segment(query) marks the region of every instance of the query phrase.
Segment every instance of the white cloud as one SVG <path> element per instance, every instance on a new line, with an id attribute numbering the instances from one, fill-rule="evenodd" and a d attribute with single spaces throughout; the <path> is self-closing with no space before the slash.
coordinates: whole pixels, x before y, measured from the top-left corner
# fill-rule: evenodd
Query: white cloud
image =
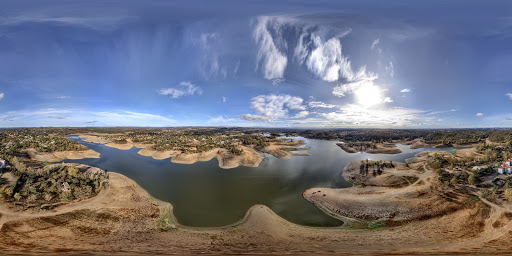
<path id="1" fill-rule="evenodd" d="M 4 98 L 5 94 L 4 93 L 0 93 L 0 100 Z"/>
<path id="2" fill-rule="evenodd" d="M 380 38 L 378 38 L 372 43 L 371 48 L 373 50 L 377 50 L 380 55 L 382 53 L 382 49 L 379 47 L 378 46 L 380 42 Z"/>
<path id="3" fill-rule="evenodd" d="M 256 19 L 253 33 L 253 37 L 258 47 L 257 57 L 256 70 L 261 69 L 265 78 L 270 80 L 278 78 L 283 78 L 288 60 L 286 55 L 280 52 L 275 43 L 271 33 L 267 27 L 272 26 L 277 33 L 280 33 L 279 27 L 280 23 L 279 18 L 265 16 L 261 16 Z"/>
<path id="4" fill-rule="evenodd" d="M 342 124 L 349 125 L 363 125 L 387 127 L 388 126 L 416 126 L 420 123 L 425 123 L 432 120 L 432 118 L 427 118 L 422 115 L 425 112 L 419 110 L 403 108 L 375 109 L 370 109 L 354 104 L 348 104 L 341 107 L 339 111 L 319 114 L 324 117 L 329 121 L 341 122 Z"/>
<path id="5" fill-rule="evenodd" d="M 201 95 L 202 93 L 202 89 L 188 81 L 184 81 L 180 83 L 178 88 L 165 88 L 161 89 L 158 93 L 161 95 L 168 95 L 172 98 L 179 98 L 183 96 L 196 95 L 194 94 Z"/>
<path id="6" fill-rule="evenodd" d="M 329 82 L 333 82 L 338 80 L 342 77 L 347 78 L 351 78 L 354 76 L 350 62 L 347 58 L 342 55 L 342 47 L 339 39 L 334 37 L 324 42 L 320 35 L 304 31 L 300 36 L 296 47 L 294 53 L 295 58 L 298 59 L 300 64 L 305 63 L 307 68 L 317 77 Z"/>
<path id="7" fill-rule="evenodd" d="M 399 92 L 404 93 L 409 93 L 411 90 L 407 88 L 403 89 Z"/>
<path id="8" fill-rule="evenodd" d="M 378 38 L 372 43 L 371 48 L 372 50 L 375 49 L 378 45 L 380 41 L 380 38 Z"/>
<path id="9" fill-rule="evenodd" d="M 460 109 L 453 109 L 449 110 L 437 111 L 432 111 L 425 114 L 426 115 L 433 115 L 446 113 L 455 112 L 459 110 Z"/>
<path id="10" fill-rule="evenodd" d="M 118 28 L 122 24 L 130 20 L 138 18 L 134 16 L 122 16 L 110 15 L 102 17 L 53 17 L 54 13 L 46 15 L 48 16 L 46 18 L 44 14 L 23 16 L 5 17 L 0 18 L 0 25 L 16 25 L 28 22 L 49 23 L 54 23 L 54 24 L 71 26 L 84 27 L 100 31 L 112 31 Z"/>
<path id="11" fill-rule="evenodd" d="M 389 97 L 386 97 L 383 99 L 383 102 L 387 103 L 385 102 L 390 103 L 394 101 Z"/>
<path id="12" fill-rule="evenodd" d="M 222 102 L 225 103 L 227 102 L 227 98 L 224 96 L 222 96 Z"/>
<path id="13" fill-rule="evenodd" d="M 286 79 L 277 78 L 272 80 L 272 85 L 278 85 L 284 82 L 285 80 Z"/>
<path id="14" fill-rule="evenodd" d="M 68 99 L 71 97 L 69 96 L 59 96 L 56 98 L 61 99 Z"/>
<path id="15" fill-rule="evenodd" d="M 394 66 L 392 61 L 390 61 L 388 65 L 385 66 L 386 71 L 389 71 L 390 76 L 393 78 L 394 76 Z"/>
<path id="16" fill-rule="evenodd" d="M 327 104 L 323 102 L 319 101 L 309 101 L 308 103 L 309 107 L 314 108 L 333 108 L 337 107 L 337 105 L 331 104 Z"/>
<path id="17" fill-rule="evenodd" d="M 251 107 L 256 113 L 256 115 L 248 114 L 242 115 L 242 119 L 254 121 L 270 121 L 274 120 L 288 117 L 289 110 L 300 110 L 299 116 L 310 114 L 305 112 L 306 107 L 303 103 L 303 98 L 287 95 L 277 95 L 271 94 L 269 95 L 260 95 L 255 97 L 251 99 Z"/>
<path id="18" fill-rule="evenodd" d="M 294 116 L 293 118 L 303 118 L 309 115 L 309 111 L 303 110 L 305 111 L 301 111 Z"/>
<path id="19" fill-rule="evenodd" d="M 82 109 L 31 109 L 33 110 L 15 111 L 11 111 L 0 114 L 0 127 L 12 127 L 47 126 L 79 126 L 97 124 L 101 126 L 130 126 L 145 125 L 158 127 L 176 125 L 176 120 L 166 117 L 154 114 L 136 112 L 119 110 L 113 111 L 93 111 Z"/>
<path id="20" fill-rule="evenodd" d="M 512 93 L 507 93 L 506 96 L 510 97 L 508 98 L 512 100 Z"/>
<path id="21" fill-rule="evenodd" d="M 483 113 L 478 113 L 474 116 L 481 117 L 485 116 L 484 115 Z"/>

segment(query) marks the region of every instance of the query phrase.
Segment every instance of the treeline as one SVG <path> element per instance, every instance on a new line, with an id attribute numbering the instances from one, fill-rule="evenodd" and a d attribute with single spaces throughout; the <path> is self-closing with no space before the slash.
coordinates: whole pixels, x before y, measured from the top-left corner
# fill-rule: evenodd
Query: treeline
<path id="1" fill-rule="evenodd" d="M 60 137 L 56 133 L 51 133 L 46 129 L 8 129 L 6 130 L 1 130 L 0 135 L 0 153 L 6 153 L 12 155 L 18 154 L 22 149 L 33 148 L 40 152 L 72 151 L 78 151 L 87 150 L 87 147 L 64 137 Z"/>
<path id="2" fill-rule="evenodd" d="M 301 136 L 306 138 L 330 140 L 341 140 L 347 142 L 370 142 L 377 143 L 390 142 L 394 140 L 407 141 L 413 140 L 419 138 L 423 138 L 426 143 L 433 144 L 445 144 L 445 145 L 478 143 L 488 139 L 493 142 L 506 143 L 512 142 L 512 130 L 508 129 L 322 129 L 318 130 L 283 130 L 284 133 L 290 136 Z"/>

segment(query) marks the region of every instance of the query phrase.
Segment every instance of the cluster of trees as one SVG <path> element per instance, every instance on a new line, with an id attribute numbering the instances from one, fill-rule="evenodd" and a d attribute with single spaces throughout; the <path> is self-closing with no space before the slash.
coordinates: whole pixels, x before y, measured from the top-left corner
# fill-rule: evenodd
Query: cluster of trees
<path id="1" fill-rule="evenodd" d="M 381 175 L 383 170 L 386 168 L 393 168 L 394 166 L 393 162 L 391 161 L 386 162 L 382 161 L 371 161 L 371 163 L 368 159 L 364 161 L 361 161 L 360 166 L 360 174 L 363 175 L 368 175 L 371 168 L 373 177 L 374 176 L 379 175 Z"/>
<path id="2" fill-rule="evenodd" d="M 178 129 L 140 130 L 128 132 L 123 134 L 109 135 L 102 135 L 107 140 L 122 144 L 127 143 L 127 141 L 137 142 L 149 144 L 153 144 L 152 149 L 159 151 L 175 150 L 185 153 L 199 153 L 208 151 L 215 148 L 223 148 L 228 150 L 235 155 L 241 155 L 243 151 L 240 146 L 242 145 L 251 146 L 258 148 L 263 148 L 267 146 L 272 142 L 277 141 L 276 136 L 264 136 L 260 134 L 246 134 L 232 129 L 228 130 L 220 128 L 209 129 L 205 128 L 192 129 L 188 128 L 186 129 Z"/>
<path id="3" fill-rule="evenodd" d="M 375 142 L 345 142 L 343 145 L 347 147 L 352 147 L 361 150 L 361 151 L 365 149 L 376 149 L 377 147 L 377 143 Z"/>
<path id="4" fill-rule="evenodd" d="M 300 136 L 308 138 L 334 140 L 342 140 L 346 142 L 370 142 L 377 143 L 390 142 L 394 140 L 400 140 L 404 141 L 419 138 L 423 138 L 427 144 L 443 144 L 447 145 L 460 144 L 469 144 L 481 142 L 487 138 L 494 142 L 512 142 L 512 130 L 508 129 L 418 129 L 333 129 L 295 130 L 291 129 L 285 130 L 279 130 L 288 135 Z"/>
<path id="5" fill-rule="evenodd" d="M 57 134 L 51 133 L 47 130 L 33 128 L 35 129 L 9 129 L 1 130 L 0 135 L 0 153 L 4 153 L 12 155 L 18 154 L 22 149 L 33 148 L 41 152 L 71 151 L 78 151 L 87 150 L 87 147 L 76 142 L 68 139 Z"/>
<path id="6" fill-rule="evenodd" d="M 0 196 L 4 202 L 14 202 L 24 205 L 39 205 L 56 203 L 61 202 L 68 202 L 77 199 L 85 199 L 96 195 L 106 183 L 104 181 L 108 178 L 103 171 L 92 174 L 88 174 L 74 166 L 62 165 L 55 165 L 40 169 L 27 168 L 16 156 L 11 159 L 12 168 L 12 172 L 17 178 L 16 182 L 11 186 L 5 186 L 0 189 Z"/>

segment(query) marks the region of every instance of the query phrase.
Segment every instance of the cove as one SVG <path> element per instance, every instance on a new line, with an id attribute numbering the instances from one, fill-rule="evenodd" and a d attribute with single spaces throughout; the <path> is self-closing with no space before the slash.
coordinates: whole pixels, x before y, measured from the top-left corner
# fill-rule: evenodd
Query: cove
<path id="1" fill-rule="evenodd" d="M 222 169 L 215 158 L 206 162 L 198 162 L 190 165 L 171 163 L 170 159 L 158 160 L 137 154 L 140 149 L 135 147 L 128 150 L 120 150 L 100 144 L 86 142 L 77 136 L 70 136 L 69 139 L 76 141 L 100 153 L 100 158 L 94 158 L 63 161 L 69 163 L 78 163 L 90 165 L 106 170 L 120 173 L 134 180 L 154 197 L 171 203 L 174 208 L 174 215 L 181 224 L 189 226 L 222 226 L 231 224 L 241 219 L 249 208 L 256 204 L 265 204 L 280 216 L 293 223 L 310 226 L 329 227 L 340 226 L 342 221 L 332 218 L 304 199 L 301 194 L 307 189 L 314 187 L 345 188 L 353 185 L 344 180 L 341 174 L 344 167 L 352 160 L 378 160 L 402 162 L 420 152 L 428 150 L 439 150 L 455 152 L 453 148 L 443 149 L 435 148 L 410 149 L 409 146 L 398 144 L 403 153 L 391 155 L 385 154 L 347 153 L 336 145 L 336 141 L 296 138 L 305 141 L 305 146 L 312 149 L 299 153 L 310 153 L 312 156 L 294 156 L 289 160 L 282 160 L 268 154 L 263 154 L 265 158 L 258 167 L 239 167 L 232 169 Z"/>

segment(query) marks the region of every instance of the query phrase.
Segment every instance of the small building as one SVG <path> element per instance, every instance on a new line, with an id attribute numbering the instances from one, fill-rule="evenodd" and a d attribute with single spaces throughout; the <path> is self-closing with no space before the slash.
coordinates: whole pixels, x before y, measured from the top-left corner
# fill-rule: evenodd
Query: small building
<path id="1" fill-rule="evenodd" d="M 0 167 L 6 167 L 7 165 L 5 160 L 1 159 L 0 160 Z"/>
<path id="2" fill-rule="evenodd" d="M 503 174 L 508 174 L 512 173 L 511 166 L 509 164 L 505 163 L 503 164 L 499 167 L 498 168 L 498 173 Z"/>
<path id="3" fill-rule="evenodd" d="M 62 191 L 65 192 L 71 192 L 71 190 L 70 186 L 68 182 L 64 182 L 63 184 L 62 182 Z"/>
<path id="4" fill-rule="evenodd" d="M 486 167 L 479 166 L 475 166 L 471 169 L 473 170 L 476 171 L 474 170 L 479 170 L 484 168 Z"/>

